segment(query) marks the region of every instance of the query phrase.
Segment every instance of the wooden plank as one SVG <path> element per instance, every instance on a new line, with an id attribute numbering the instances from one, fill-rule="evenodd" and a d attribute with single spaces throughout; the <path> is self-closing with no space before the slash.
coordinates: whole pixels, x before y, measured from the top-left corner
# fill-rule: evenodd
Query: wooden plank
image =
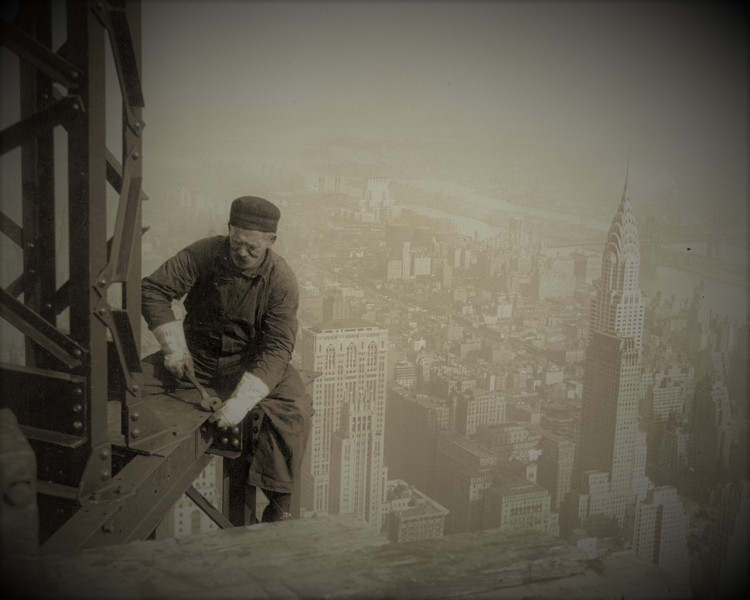
<path id="1" fill-rule="evenodd" d="M 358 598 L 463 598 L 608 599 L 685 598 L 690 597 L 690 589 L 654 565 L 633 555 L 603 558 L 594 569 L 577 548 L 551 536 L 533 531 L 504 532 L 497 530 L 451 536 L 439 539 L 393 545 L 366 524 L 349 515 L 268 523 L 161 541 L 143 542 L 56 557 L 45 557 L 42 563 L 43 587 L 51 598 L 123 598 L 146 597 L 154 600 L 183 599 Z"/>

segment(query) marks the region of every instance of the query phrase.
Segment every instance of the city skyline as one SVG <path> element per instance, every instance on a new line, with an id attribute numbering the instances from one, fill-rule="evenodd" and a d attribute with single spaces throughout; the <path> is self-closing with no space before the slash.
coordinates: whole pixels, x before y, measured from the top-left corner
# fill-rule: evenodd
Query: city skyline
<path id="1" fill-rule="evenodd" d="M 229 203 L 240 194 L 267 196 L 282 209 L 276 248 L 297 273 L 301 299 L 295 365 L 321 374 L 310 386 L 316 412 L 302 471 L 302 516 L 354 514 L 394 542 L 525 527 L 556 537 L 592 559 L 630 550 L 701 592 L 722 590 L 742 569 L 726 550 L 740 548 L 748 513 L 748 265 L 747 35 L 740 20 L 719 8 L 686 3 L 346 2 L 174 2 L 153 0 L 142 5 L 144 118 L 143 276 L 191 241 L 226 233 Z M 10 152 L 0 164 L 3 219 L 21 224 L 21 176 L 9 175 L 20 157 Z M 58 276 L 67 274 L 67 194 L 55 195 Z M 3 361 L 24 365 L 24 335 L 5 320 L 0 325 Z M 2 286 L 16 280 L 25 252 L 4 237 Z M 187 534 L 202 526 L 186 500 L 176 513 L 173 530 Z M 2 86 L 2 127 L 18 117 L 18 100 Z M 157 348 L 145 326 L 141 331 L 141 358 Z M 107 126 L 107 146 L 120 149 L 117 129 Z M 18 74 L 2 53 L 3 76 Z M 106 236 L 115 226 L 108 197 Z M 55 136 L 55 152 L 65 153 L 64 136 Z M 55 323 L 65 331 L 68 312 Z"/>

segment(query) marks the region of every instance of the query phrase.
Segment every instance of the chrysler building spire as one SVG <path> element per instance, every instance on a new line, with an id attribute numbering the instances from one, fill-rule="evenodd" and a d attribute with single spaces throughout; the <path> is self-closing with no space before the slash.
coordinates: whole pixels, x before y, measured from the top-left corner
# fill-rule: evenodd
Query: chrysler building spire
<path id="1" fill-rule="evenodd" d="M 629 196 L 629 158 L 622 197 L 608 233 L 603 253 L 601 277 L 594 302 L 591 318 L 591 330 L 634 338 L 637 349 L 641 349 L 644 309 L 641 291 L 638 286 L 640 263 L 640 245 L 638 231 Z"/>

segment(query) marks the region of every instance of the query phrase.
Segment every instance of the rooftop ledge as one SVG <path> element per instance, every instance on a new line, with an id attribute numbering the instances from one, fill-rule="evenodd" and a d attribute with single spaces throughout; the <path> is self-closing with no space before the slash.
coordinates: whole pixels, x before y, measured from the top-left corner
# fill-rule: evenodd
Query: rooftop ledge
<path id="1" fill-rule="evenodd" d="M 671 576 L 634 555 L 611 556 L 595 561 L 586 560 L 579 549 L 561 540 L 536 531 L 508 532 L 493 530 L 448 536 L 441 539 L 392 544 L 364 523 L 348 515 L 304 519 L 234 528 L 183 538 L 136 542 L 38 558 L 29 597 L 54 599 L 117 598 L 158 600 L 185 599 L 299 599 L 310 598 L 423 599 L 456 597 L 494 599 L 548 598 L 645 599 L 690 598 L 690 591 Z"/>

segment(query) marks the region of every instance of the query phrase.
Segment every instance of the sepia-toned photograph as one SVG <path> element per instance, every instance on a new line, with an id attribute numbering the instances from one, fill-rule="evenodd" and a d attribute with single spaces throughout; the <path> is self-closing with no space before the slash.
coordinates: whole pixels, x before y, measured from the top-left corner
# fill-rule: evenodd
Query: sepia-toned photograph
<path id="1" fill-rule="evenodd" d="M 730 600 L 750 594 L 750 474 L 748 356 L 750 240 L 747 18 L 736 3 L 544 0 L 9 0 L 0 6 L 0 483 L 2 487 L 0 589 L 10 600 L 467 600 Z"/>

